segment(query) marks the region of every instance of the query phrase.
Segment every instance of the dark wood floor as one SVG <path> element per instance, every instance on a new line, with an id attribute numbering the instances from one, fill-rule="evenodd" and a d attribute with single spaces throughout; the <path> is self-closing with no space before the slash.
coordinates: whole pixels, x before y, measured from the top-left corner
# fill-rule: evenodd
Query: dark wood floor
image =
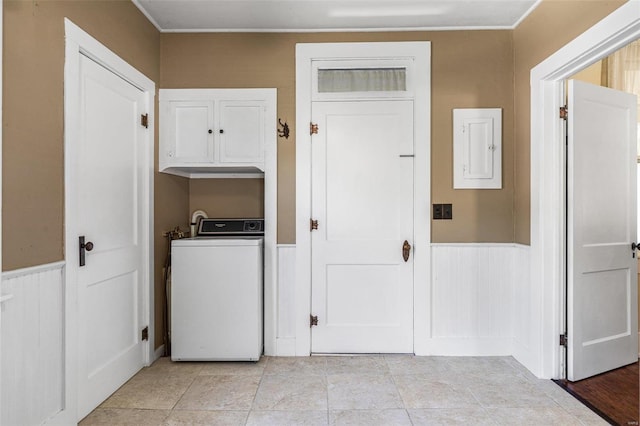
<path id="1" fill-rule="evenodd" d="M 588 406 L 611 424 L 623 426 L 632 425 L 638 425 L 640 407 L 639 372 L 638 363 L 637 363 L 596 376 L 576 382 L 571 382 L 560 380 L 555 382 Z"/>

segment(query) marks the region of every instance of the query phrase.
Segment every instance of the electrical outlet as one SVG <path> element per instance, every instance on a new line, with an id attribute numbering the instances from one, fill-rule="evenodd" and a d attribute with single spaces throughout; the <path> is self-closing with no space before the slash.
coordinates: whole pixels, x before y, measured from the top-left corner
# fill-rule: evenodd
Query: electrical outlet
<path id="1" fill-rule="evenodd" d="M 441 204 L 434 204 L 433 207 L 433 218 L 434 220 L 443 218 L 443 205 Z"/>
<path id="2" fill-rule="evenodd" d="M 443 204 L 442 211 L 442 217 L 443 219 L 452 220 L 452 204 Z"/>

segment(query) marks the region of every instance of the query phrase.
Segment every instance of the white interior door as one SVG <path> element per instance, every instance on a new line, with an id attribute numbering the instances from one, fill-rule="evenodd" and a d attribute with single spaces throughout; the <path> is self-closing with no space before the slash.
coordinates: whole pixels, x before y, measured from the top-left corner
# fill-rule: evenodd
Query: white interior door
<path id="1" fill-rule="evenodd" d="M 414 164 L 413 101 L 354 101 L 350 102 L 313 102 L 312 107 L 313 122 L 319 125 L 318 134 L 312 137 L 312 214 L 319 227 L 311 233 L 312 267 L 312 312 L 318 319 L 318 325 L 312 328 L 312 353 L 413 353 L 413 252 L 405 262 L 403 258 L 403 241 L 413 246 L 413 168 Z"/>
<path id="2" fill-rule="evenodd" d="M 67 253 L 68 262 L 76 268 L 78 299 L 79 355 L 78 414 L 81 419 L 104 400 L 143 366 L 145 344 L 141 342 L 143 311 L 142 282 L 147 279 L 144 266 L 143 221 L 145 211 L 145 148 L 145 132 L 150 131 L 141 125 L 141 114 L 145 112 L 145 95 L 142 91 L 85 56 L 80 57 L 80 123 L 79 146 L 72 147 L 75 158 L 70 171 L 75 177 L 75 198 L 71 200 L 77 222 L 78 236 L 83 236 L 94 245 L 93 250 L 86 252 L 86 266 L 79 266 L 79 252 Z"/>
<path id="3" fill-rule="evenodd" d="M 567 379 L 575 381 L 635 362 L 638 358 L 637 281 L 637 260 L 631 246 L 636 237 L 637 216 L 636 205 L 636 96 L 606 88 L 569 80 L 568 155 L 568 245 L 568 286 L 567 297 L 568 321 L 567 325 L 568 341 Z"/>

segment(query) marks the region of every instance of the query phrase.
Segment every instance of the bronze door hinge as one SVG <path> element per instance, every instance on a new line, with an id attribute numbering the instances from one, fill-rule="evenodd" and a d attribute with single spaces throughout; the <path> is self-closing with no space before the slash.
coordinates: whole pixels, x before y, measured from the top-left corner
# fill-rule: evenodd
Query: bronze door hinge
<path id="1" fill-rule="evenodd" d="M 318 324 L 318 316 L 310 315 L 310 327 L 317 326 Z"/>
<path id="2" fill-rule="evenodd" d="M 568 107 L 566 106 L 564 106 L 559 108 L 559 118 L 566 120 L 568 119 Z"/>
<path id="3" fill-rule="evenodd" d="M 141 332 L 141 340 L 144 341 L 148 341 L 149 337 L 149 329 L 147 325 Z"/>
<path id="4" fill-rule="evenodd" d="M 148 128 L 148 114 L 145 114 L 141 115 L 141 125 L 146 128 Z"/>
<path id="5" fill-rule="evenodd" d="M 317 230 L 318 228 L 318 220 L 316 220 L 310 219 L 310 231 Z"/>
<path id="6" fill-rule="evenodd" d="M 310 123 L 310 135 L 317 134 L 318 132 L 318 124 Z"/>
<path id="7" fill-rule="evenodd" d="M 561 334 L 559 337 L 559 345 L 565 347 L 567 347 L 568 341 L 568 337 L 566 333 L 565 334 Z"/>

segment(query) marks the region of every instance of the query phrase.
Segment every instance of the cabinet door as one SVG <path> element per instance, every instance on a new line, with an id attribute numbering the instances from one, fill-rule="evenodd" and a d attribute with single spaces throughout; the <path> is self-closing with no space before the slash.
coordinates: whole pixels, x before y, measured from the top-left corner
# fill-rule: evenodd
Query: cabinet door
<path id="1" fill-rule="evenodd" d="M 172 101 L 170 105 L 170 115 L 171 119 L 170 138 L 171 146 L 166 153 L 170 163 L 202 163 L 214 161 L 213 136 L 213 102 L 199 101 Z"/>
<path id="2" fill-rule="evenodd" d="M 265 114 L 266 104 L 262 101 L 242 101 L 222 100 L 220 104 L 220 121 L 219 136 L 220 146 L 219 159 L 220 163 L 264 163 Z"/>

